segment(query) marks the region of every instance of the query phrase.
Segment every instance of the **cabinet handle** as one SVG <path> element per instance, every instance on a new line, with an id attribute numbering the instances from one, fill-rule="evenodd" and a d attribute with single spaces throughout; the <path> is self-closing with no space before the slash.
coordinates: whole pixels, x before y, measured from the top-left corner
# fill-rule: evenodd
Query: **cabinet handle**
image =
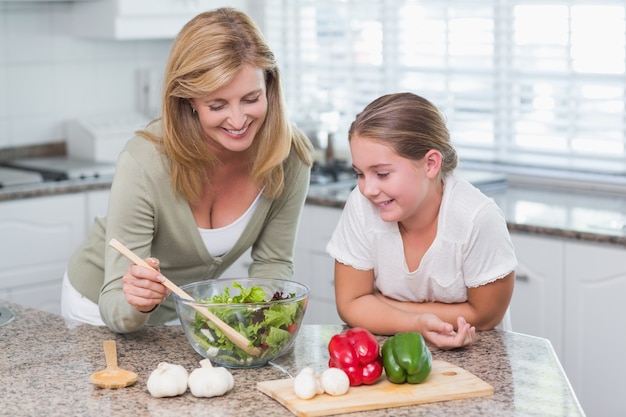
<path id="1" fill-rule="evenodd" d="M 515 279 L 517 281 L 524 282 L 528 282 L 529 280 L 529 276 L 526 274 L 516 274 Z"/>

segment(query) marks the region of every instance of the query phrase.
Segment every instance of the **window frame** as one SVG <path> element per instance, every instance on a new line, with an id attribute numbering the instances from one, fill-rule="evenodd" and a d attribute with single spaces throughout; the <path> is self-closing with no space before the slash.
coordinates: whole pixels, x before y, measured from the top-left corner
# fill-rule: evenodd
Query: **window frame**
<path id="1" fill-rule="evenodd" d="M 613 154 L 597 154 L 575 150 L 572 144 L 580 130 L 571 128 L 578 123 L 589 123 L 576 109 L 593 103 L 579 102 L 572 92 L 587 85 L 607 86 L 626 95 L 626 73 L 580 73 L 572 70 L 571 18 L 569 22 L 568 45 L 562 48 L 568 52 L 565 72 L 531 71 L 523 65 L 515 66 L 515 7 L 527 5 L 539 7 L 545 3 L 537 0 L 443 0 L 434 4 L 422 1 L 375 0 L 264 0 L 263 15 L 264 31 L 281 67 L 287 101 L 293 120 L 323 148 L 325 135 L 332 131 L 336 137 L 345 137 L 349 124 L 364 105 L 384 93 L 408 90 L 398 83 L 410 71 L 426 79 L 439 77 L 444 88 L 424 92 L 409 90 L 422 95 L 436 104 L 448 119 L 452 140 L 459 153 L 461 163 L 469 167 L 484 166 L 503 171 L 525 169 L 545 172 L 549 170 L 616 177 L 626 176 L 626 106 L 617 114 L 606 115 L 614 124 L 606 137 L 622 150 Z M 451 14 L 460 7 L 490 8 L 493 27 L 493 60 L 489 68 L 461 68 L 447 63 L 443 66 L 404 66 L 400 61 L 401 44 L 397 24 L 402 17 L 397 5 L 407 3 L 435 7 Z M 328 20 L 368 13 L 381 24 L 383 65 L 357 63 L 354 59 L 341 59 L 342 47 L 345 54 L 355 52 L 346 46 L 355 42 L 355 35 L 347 29 L 356 23 L 347 17 L 339 25 L 327 27 L 337 31 L 337 40 L 324 45 L 338 49 L 337 61 L 311 62 L 307 55 L 316 54 L 310 43 L 311 23 L 302 16 L 311 16 L 333 8 L 336 15 L 329 15 Z M 557 85 L 571 96 L 561 98 L 565 108 L 554 108 L 555 123 L 534 123 L 537 127 L 548 131 L 562 129 L 565 149 L 521 147 L 516 141 L 519 134 L 515 127 L 523 124 L 520 115 L 525 100 L 535 100 L 536 96 L 526 96 L 523 90 L 537 85 L 540 81 L 548 85 Z M 461 116 L 486 113 L 482 122 L 492 123 L 493 141 L 482 143 L 462 140 L 465 130 L 459 112 L 459 92 L 450 90 L 449 86 L 464 76 L 492 87 L 484 96 L 485 104 L 468 93 L 466 101 L 470 107 Z M 549 3 L 566 7 L 571 17 L 573 8 L 586 5 L 602 6 L 611 5 L 626 9 L 624 1 L 554 0 Z M 603 133 L 599 122 L 597 127 L 590 124 L 587 129 L 597 128 L 599 138 Z M 626 44 L 626 30 L 622 30 L 622 45 Z M 614 104 L 626 102 L 623 95 Z M 621 56 L 626 56 L 626 47 L 622 46 Z M 444 21 L 449 26 L 453 19 L 449 17 Z M 337 44 L 344 38 L 347 45 Z M 516 97 L 517 103 L 511 103 L 511 97 Z M 329 88 L 335 79 L 336 87 Z"/>

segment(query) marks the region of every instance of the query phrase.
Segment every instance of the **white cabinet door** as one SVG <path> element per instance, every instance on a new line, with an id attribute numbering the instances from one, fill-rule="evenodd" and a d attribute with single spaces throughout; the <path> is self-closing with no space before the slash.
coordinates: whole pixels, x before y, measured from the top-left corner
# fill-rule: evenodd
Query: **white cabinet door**
<path id="1" fill-rule="evenodd" d="M 97 190 L 95 191 L 89 191 L 85 193 L 86 203 L 86 212 L 85 216 L 86 226 L 86 231 L 90 230 L 96 217 L 105 217 L 108 210 L 108 199 L 109 201 L 110 190 Z"/>
<path id="2" fill-rule="evenodd" d="M 306 314 L 303 323 L 308 324 L 343 324 L 336 311 L 334 288 L 334 259 L 325 252 L 325 247 L 331 236 L 342 212 L 340 209 L 314 205 L 305 205 L 303 211 L 296 242 L 295 259 L 295 272 L 294 279 L 307 285 L 311 290 Z"/>
<path id="3" fill-rule="evenodd" d="M 233 264 L 223 273 L 221 277 L 226 278 L 244 278 L 249 276 L 248 270 L 252 262 L 251 255 L 250 256 L 251 248 L 247 251 L 243 253 L 237 261 Z"/>
<path id="4" fill-rule="evenodd" d="M 68 259 L 85 237 L 84 198 L 83 194 L 67 194 L 58 196 L 9 201 L 0 203 L 0 280 L 0 292 L 11 301 L 55 313 L 60 313 L 60 286 Z"/>
<path id="5" fill-rule="evenodd" d="M 97 1 L 76 3 L 72 6 L 73 18 L 73 34 L 81 36 L 125 40 L 160 39 L 173 39 L 187 22 L 201 12 L 224 6 L 234 7 L 246 12 L 248 0 L 101 0 Z"/>
<path id="6" fill-rule="evenodd" d="M 626 249 L 620 246 L 572 242 L 566 244 L 565 275 L 567 279 L 565 290 L 565 356 L 563 365 L 584 410 L 590 416 L 614 417 L 623 416 L 626 409 L 623 377 L 626 373 L 626 334 L 623 329 L 622 310 L 626 297 Z"/>
<path id="7" fill-rule="evenodd" d="M 563 297 L 564 275 L 563 265 L 564 259 L 564 244 L 563 240 L 539 237 L 518 233 L 511 233 L 511 237 L 514 244 L 518 263 L 514 292 L 510 307 L 510 311 L 513 331 L 545 338 L 550 340 L 559 358 L 563 358 Z"/>

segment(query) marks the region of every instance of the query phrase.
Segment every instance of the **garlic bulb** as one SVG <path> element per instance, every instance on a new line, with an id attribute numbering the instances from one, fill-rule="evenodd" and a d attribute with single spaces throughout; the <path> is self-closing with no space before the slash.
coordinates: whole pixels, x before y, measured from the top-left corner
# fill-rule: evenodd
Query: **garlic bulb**
<path id="1" fill-rule="evenodd" d="M 187 389 L 188 372 L 183 366 L 165 362 L 161 362 L 155 370 L 150 375 L 147 382 L 147 386 L 148 390 L 153 397 L 171 397 L 183 394 Z"/>
<path id="2" fill-rule="evenodd" d="M 234 379 L 232 375 L 226 368 L 220 367 L 213 367 L 212 363 L 207 358 L 200 361 L 201 367 L 193 370 L 189 376 L 188 381 L 188 386 L 193 396 L 200 397 L 211 397 L 224 395 L 234 387 Z"/>

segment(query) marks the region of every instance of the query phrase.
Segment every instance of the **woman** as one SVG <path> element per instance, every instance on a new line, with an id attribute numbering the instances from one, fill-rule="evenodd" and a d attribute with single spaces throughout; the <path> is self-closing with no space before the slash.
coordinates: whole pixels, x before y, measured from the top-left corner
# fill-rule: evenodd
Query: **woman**
<path id="1" fill-rule="evenodd" d="M 498 326 L 509 329 L 507 310 L 513 292 L 516 258 L 503 214 L 492 200 L 452 172 L 457 164 L 457 154 L 451 144 L 444 118 L 432 103 L 412 93 L 388 94 L 375 100 L 359 114 L 349 130 L 349 142 L 353 165 L 359 184 L 350 195 L 327 250 L 335 259 L 335 286 L 337 307 L 341 318 L 350 325 L 364 327 L 375 333 L 386 334 L 416 330 L 441 349 L 467 346 L 475 340 L 475 330 L 487 330 Z"/>
<path id="2" fill-rule="evenodd" d="M 253 261 L 249 269 L 250 276 L 261 277 L 291 278 L 293 270 L 293 250 L 297 226 L 308 188 L 312 148 L 307 138 L 288 123 L 277 64 L 259 29 L 247 15 L 230 8 L 222 8 L 200 14 L 185 25 L 174 42 L 165 72 L 162 117 L 132 138 L 119 156 L 112 185 L 107 219 L 97 219 L 89 236 L 70 261 L 64 284 L 62 306 L 64 316 L 95 324 L 105 324 L 118 333 L 132 332 L 147 324 L 162 324 L 176 319 L 175 305 L 162 283 L 164 275 L 180 286 L 191 282 L 218 277 L 250 247 Z M 134 266 L 107 244 L 114 237 L 152 264 L 154 269 Z"/>

